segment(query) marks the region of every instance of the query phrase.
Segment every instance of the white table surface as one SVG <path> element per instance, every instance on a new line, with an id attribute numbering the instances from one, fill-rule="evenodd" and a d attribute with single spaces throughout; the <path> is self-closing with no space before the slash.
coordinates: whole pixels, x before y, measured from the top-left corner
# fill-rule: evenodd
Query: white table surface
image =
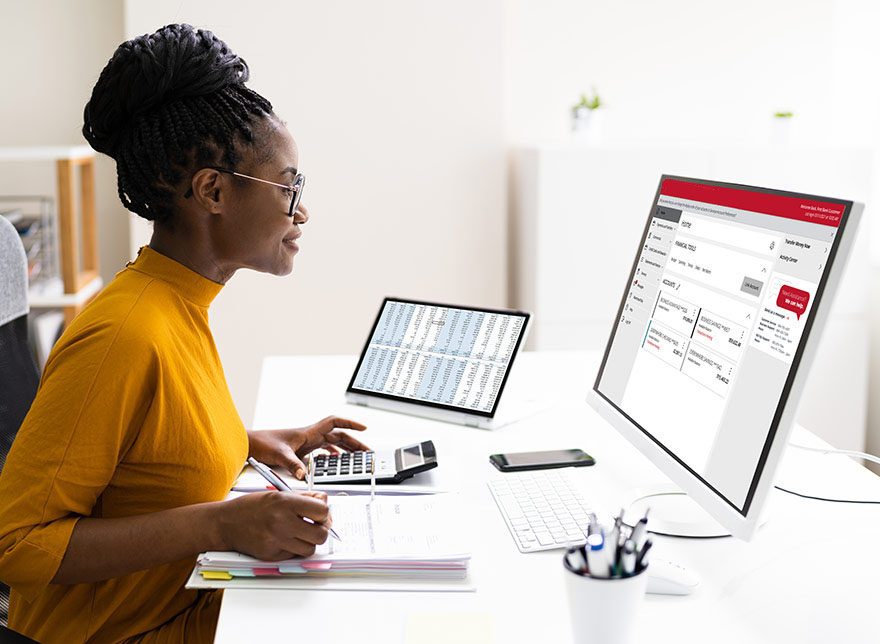
<path id="1" fill-rule="evenodd" d="M 415 484 L 462 491 L 471 504 L 473 519 L 460 527 L 472 533 L 471 579 L 478 590 L 470 593 L 432 593 L 248 590 L 226 590 L 215 641 L 222 644 L 247 641 L 371 642 L 416 644 L 420 639 L 407 632 L 407 623 L 435 616 L 439 638 L 459 620 L 488 623 L 495 642 L 571 642 L 570 622 L 560 551 L 520 554 L 486 486 L 488 479 L 504 476 L 489 464 L 488 455 L 496 452 L 579 447 L 596 457 L 596 466 L 574 470 L 588 497 L 599 507 L 616 511 L 633 488 L 668 481 L 584 402 L 601 357 L 595 352 L 539 352 L 522 354 L 515 363 L 505 396 L 537 396 L 551 406 L 536 415 L 495 430 L 481 430 L 345 404 L 343 394 L 357 360 L 351 356 L 270 357 L 264 361 L 253 428 L 303 426 L 331 413 L 367 423 L 363 439 L 374 448 L 393 447 L 431 438 L 437 447 L 439 467 L 410 480 Z M 732 539 L 696 540 L 656 537 L 652 556 L 674 560 L 701 576 L 701 586 L 690 597 L 647 595 L 636 618 L 636 642 L 880 642 L 880 562 L 873 552 L 880 535 L 880 510 L 877 506 L 817 502 L 774 491 L 768 520 L 750 544 Z M 880 479 L 846 457 L 788 449 L 776 483 L 793 490 L 820 496 L 880 500 Z M 801 444 L 825 446 L 815 435 L 798 427 L 792 440 Z"/>

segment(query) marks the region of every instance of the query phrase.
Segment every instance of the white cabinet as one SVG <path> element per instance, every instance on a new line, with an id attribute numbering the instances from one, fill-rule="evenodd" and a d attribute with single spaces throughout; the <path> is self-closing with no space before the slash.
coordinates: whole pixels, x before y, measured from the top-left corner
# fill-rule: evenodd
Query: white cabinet
<path id="1" fill-rule="evenodd" d="M 528 349 L 603 349 L 628 278 L 640 236 L 655 195 L 661 174 L 673 174 L 853 199 L 868 204 L 872 177 L 872 156 L 870 150 L 779 146 L 706 148 L 559 145 L 525 148 L 514 151 L 511 168 L 510 239 L 510 292 L 513 305 L 535 313 Z M 837 293 L 797 420 L 839 448 L 864 449 L 867 400 L 868 347 L 868 317 L 867 294 L 869 269 L 868 229 L 871 210 L 867 209 L 841 288 Z"/>

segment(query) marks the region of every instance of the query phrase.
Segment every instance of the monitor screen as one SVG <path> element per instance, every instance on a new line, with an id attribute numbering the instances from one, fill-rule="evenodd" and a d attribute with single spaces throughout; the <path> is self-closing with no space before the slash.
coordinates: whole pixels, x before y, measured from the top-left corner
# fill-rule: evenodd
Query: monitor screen
<path id="1" fill-rule="evenodd" d="M 512 363 L 523 337 L 529 315 L 523 312 L 457 307 L 430 303 L 386 298 L 379 313 L 348 388 L 349 392 L 362 393 L 460 411 L 487 417 L 493 416 Z"/>
<path id="2" fill-rule="evenodd" d="M 852 202 L 737 185 L 663 176 L 653 205 L 593 390 L 653 442 L 739 513 L 746 515 L 775 433 L 839 244 L 839 236 L 852 207 Z"/>

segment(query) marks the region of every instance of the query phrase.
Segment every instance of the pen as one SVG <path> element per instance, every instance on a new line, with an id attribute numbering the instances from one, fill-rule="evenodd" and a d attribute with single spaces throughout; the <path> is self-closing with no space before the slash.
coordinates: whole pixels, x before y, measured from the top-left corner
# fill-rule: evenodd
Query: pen
<path id="1" fill-rule="evenodd" d="M 610 575 L 608 560 L 606 555 L 603 551 L 604 543 L 604 538 L 601 532 L 597 532 L 588 536 L 587 541 L 586 553 L 587 557 L 587 564 L 590 576 L 597 578 L 608 578 Z"/>
<path id="2" fill-rule="evenodd" d="M 645 542 L 641 549 L 638 552 L 635 565 L 635 569 L 638 571 L 642 570 L 643 568 L 647 566 L 647 555 L 652 545 L 652 541 L 649 537 Z"/>
<path id="3" fill-rule="evenodd" d="M 269 468 L 252 457 L 248 457 L 247 462 L 265 479 L 279 490 L 290 490 L 292 489 Z"/>
<path id="4" fill-rule="evenodd" d="M 587 573 L 585 553 L 583 546 L 579 546 L 570 548 L 567 553 L 567 556 L 569 564 L 573 570 L 581 574 Z"/>
<path id="5" fill-rule="evenodd" d="M 262 476 L 279 490 L 284 491 L 293 491 L 291 487 L 279 477 L 269 468 L 252 457 L 248 457 L 247 462 Z M 329 531 L 334 538 L 341 541 L 341 539 L 337 532 L 330 526 Z M 314 521 L 306 517 L 302 518 L 309 523 L 314 523 Z"/>
<path id="6" fill-rule="evenodd" d="M 619 523 L 619 517 L 610 529 L 606 538 L 606 543 L 604 548 L 610 569 L 611 576 L 616 576 L 620 574 L 619 556 L 618 549 L 618 543 L 620 534 Z"/>
<path id="7" fill-rule="evenodd" d="M 591 535 L 600 531 L 598 520 L 596 514 L 591 512 L 588 516 L 589 518 L 589 522 L 587 536 Z"/>
<path id="8" fill-rule="evenodd" d="M 315 463 L 311 453 L 309 453 L 308 456 L 309 460 L 308 471 L 307 475 L 308 483 L 307 491 L 311 492 L 313 488 L 314 480 L 314 467 Z"/>
<path id="9" fill-rule="evenodd" d="M 634 525 L 630 539 L 631 538 L 634 542 L 636 549 L 641 549 L 644 543 L 647 531 L 647 524 L 648 512 L 646 509 L 645 515 Z"/>
<path id="10" fill-rule="evenodd" d="M 375 495 L 375 486 L 376 482 L 375 473 L 375 458 L 371 462 L 371 480 L 370 499 L 369 503 L 371 504 L 373 502 Z"/>
<path id="11" fill-rule="evenodd" d="M 622 576 L 627 577 L 634 574 L 636 567 L 636 557 L 635 546 L 632 540 L 627 539 L 622 548 L 621 560 Z"/>

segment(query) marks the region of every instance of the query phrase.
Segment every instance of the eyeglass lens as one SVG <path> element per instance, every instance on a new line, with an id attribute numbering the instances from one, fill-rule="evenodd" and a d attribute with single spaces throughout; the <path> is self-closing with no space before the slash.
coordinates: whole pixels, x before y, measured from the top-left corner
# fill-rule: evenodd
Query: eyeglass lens
<path id="1" fill-rule="evenodd" d="M 304 175 L 298 174 L 295 179 L 292 188 L 293 193 L 290 206 L 289 215 L 293 219 L 301 199 L 305 181 Z"/>

